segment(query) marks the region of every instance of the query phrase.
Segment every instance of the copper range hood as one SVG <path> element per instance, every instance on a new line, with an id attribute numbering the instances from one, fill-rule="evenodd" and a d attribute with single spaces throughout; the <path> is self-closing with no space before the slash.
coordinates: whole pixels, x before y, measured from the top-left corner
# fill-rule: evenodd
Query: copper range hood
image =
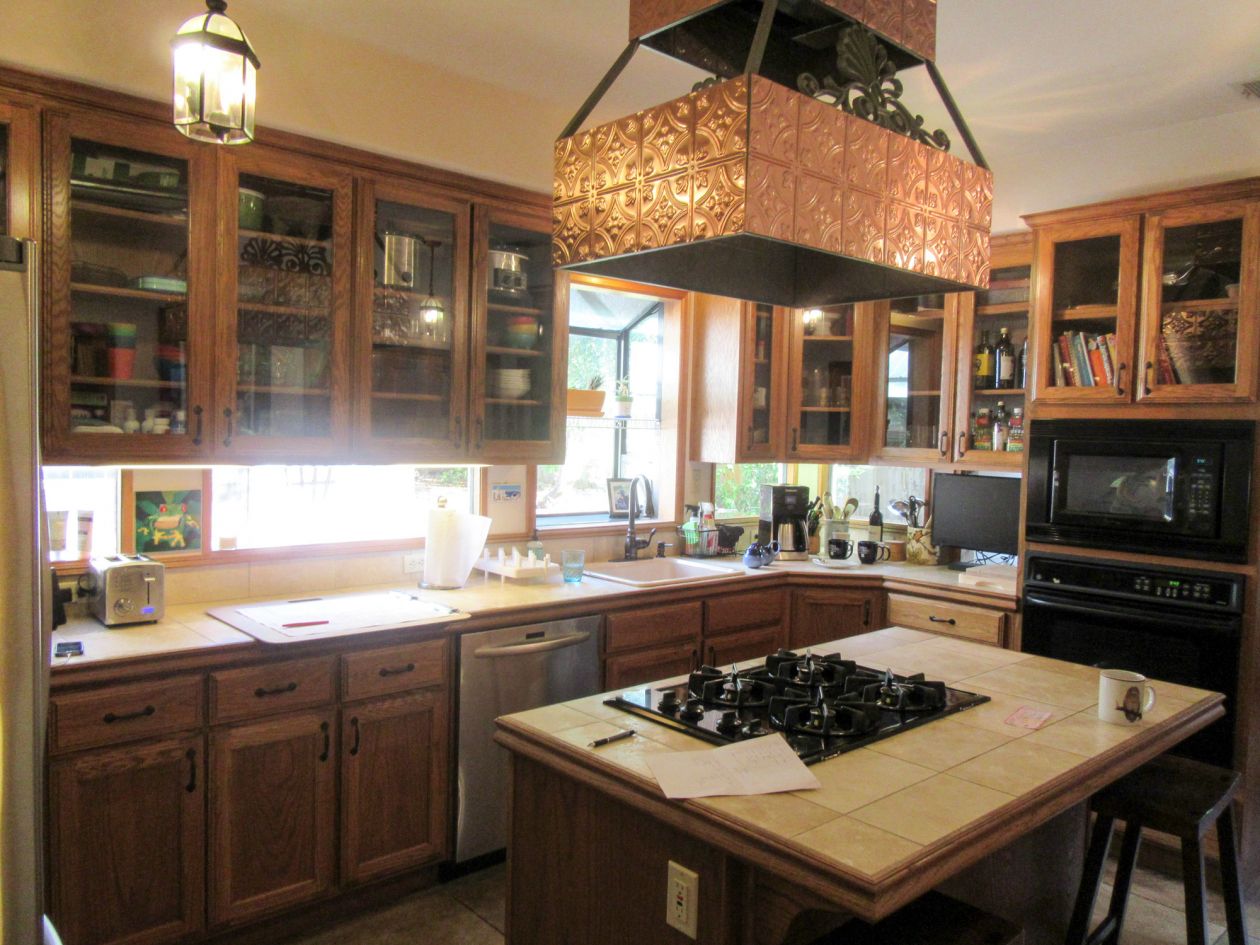
<path id="1" fill-rule="evenodd" d="M 631 41 L 555 145 L 553 260 L 561 268 L 793 307 L 810 306 L 984 288 L 989 279 L 992 176 L 933 63 L 936 3 L 928 0 L 630 0 Z M 712 72 L 716 77 L 672 101 L 581 132 L 579 127 L 641 43 Z M 976 163 L 951 155 L 946 133 L 923 131 L 922 120 L 901 104 L 897 68 L 925 65 Z"/>

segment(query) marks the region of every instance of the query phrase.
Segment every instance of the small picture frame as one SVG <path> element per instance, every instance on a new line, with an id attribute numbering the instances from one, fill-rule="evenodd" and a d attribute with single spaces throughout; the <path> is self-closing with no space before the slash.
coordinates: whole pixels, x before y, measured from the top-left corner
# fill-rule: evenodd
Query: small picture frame
<path id="1" fill-rule="evenodd" d="M 609 518 L 614 519 L 629 519 L 630 488 L 632 480 L 628 478 L 607 478 L 607 484 L 609 511 Z"/>

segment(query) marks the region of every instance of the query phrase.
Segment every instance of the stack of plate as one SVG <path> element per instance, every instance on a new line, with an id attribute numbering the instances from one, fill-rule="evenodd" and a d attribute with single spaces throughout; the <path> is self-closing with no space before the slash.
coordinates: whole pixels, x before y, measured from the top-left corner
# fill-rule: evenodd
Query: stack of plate
<path id="1" fill-rule="evenodd" d="M 529 392 L 532 382 L 530 370 L 526 368 L 518 369 L 495 369 L 490 371 L 489 378 L 491 396 L 503 399 L 518 399 L 523 397 Z"/>

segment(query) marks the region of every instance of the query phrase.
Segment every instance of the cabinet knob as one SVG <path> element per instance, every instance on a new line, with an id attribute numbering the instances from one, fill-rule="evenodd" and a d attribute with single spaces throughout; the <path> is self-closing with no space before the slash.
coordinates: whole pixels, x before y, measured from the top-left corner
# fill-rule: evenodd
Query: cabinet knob
<path id="1" fill-rule="evenodd" d="M 455 447 L 458 447 L 462 444 L 463 436 L 462 417 L 455 417 L 455 430 L 453 440 Z"/>
<path id="2" fill-rule="evenodd" d="M 798 428 L 794 427 L 792 430 L 792 438 L 791 449 L 794 453 L 798 448 Z"/>
<path id="3" fill-rule="evenodd" d="M 965 431 L 958 434 L 958 444 L 957 453 L 960 458 L 966 453 L 966 439 L 967 435 Z"/>
<path id="4" fill-rule="evenodd" d="M 482 418 L 478 417 L 475 422 L 475 431 L 476 449 L 481 450 L 484 444 L 483 429 L 483 423 Z"/>
<path id="5" fill-rule="evenodd" d="M 1117 367 L 1115 378 L 1117 395 L 1123 397 L 1126 392 L 1123 383 L 1123 377 L 1127 366 L 1125 362 L 1120 362 Z"/>
<path id="6" fill-rule="evenodd" d="M 949 435 L 947 431 L 942 431 L 940 435 L 939 446 L 939 451 L 941 458 L 947 457 Z"/>
<path id="7" fill-rule="evenodd" d="M 934 615 L 929 615 L 929 621 L 935 623 L 940 623 L 947 624 L 952 626 L 956 625 L 956 618 L 941 618 Z"/>
<path id="8" fill-rule="evenodd" d="M 320 724 L 320 730 L 323 735 L 323 748 L 318 760 L 325 763 L 329 757 L 331 744 L 330 735 L 329 723 L 325 721 Z"/>
<path id="9" fill-rule="evenodd" d="M 356 756 L 360 748 L 361 735 L 360 731 L 359 720 L 356 715 L 350 718 L 350 723 L 353 734 L 353 743 L 348 753 L 352 756 Z"/>
<path id="10" fill-rule="evenodd" d="M 193 442 L 194 446 L 200 446 L 202 442 L 203 432 L 203 408 L 199 405 L 193 406 L 193 413 L 195 420 L 195 424 Z"/>
<path id="11" fill-rule="evenodd" d="M 1152 380 L 1154 372 L 1154 363 L 1148 360 L 1145 365 L 1145 375 L 1144 394 L 1149 396 L 1153 393 L 1152 386 Z"/>
<path id="12" fill-rule="evenodd" d="M 223 414 L 227 424 L 227 430 L 223 445 L 230 448 L 233 436 L 233 412 L 231 408 L 224 408 Z"/>
<path id="13" fill-rule="evenodd" d="M 189 763 L 189 780 L 185 787 L 186 792 L 193 793 L 197 790 L 197 773 L 196 750 L 190 747 L 186 753 L 186 757 Z"/>

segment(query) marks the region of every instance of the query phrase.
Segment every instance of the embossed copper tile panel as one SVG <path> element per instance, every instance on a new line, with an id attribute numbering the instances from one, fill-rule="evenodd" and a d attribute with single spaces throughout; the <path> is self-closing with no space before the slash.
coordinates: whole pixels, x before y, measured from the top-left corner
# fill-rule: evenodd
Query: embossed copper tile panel
<path id="1" fill-rule="evenodd" d="M 927 59 L 935 61 L 937 9 L 937 0 L 904 0 L 902 24 L 902 44 Z"/>
<path id="2" fill-rule="evenodd" d="M 720 240 L 738 236 L 742 279 L 755 289 L 761 266 L 778 266 L 783 284 L 795 253 L 812 254 L 796 282 L 828 280 L 858 298 L 878 298 L 894 278 L 903 295 L 987 285 L 992 175 L 952 155 L 934 150 L 760 77 L 732 79 L 557 143 L 553 256 L 557 264 L 632 278 L 633 259 L 643 249 L 690 253 L 665 266 L 682 289 L 694 270 L 720 268 L 724 258 Z M 755 249 L 757 239 L 767 239 L 765 257 Z M 890 270 L 859 272 L 869 262 Z"/>

